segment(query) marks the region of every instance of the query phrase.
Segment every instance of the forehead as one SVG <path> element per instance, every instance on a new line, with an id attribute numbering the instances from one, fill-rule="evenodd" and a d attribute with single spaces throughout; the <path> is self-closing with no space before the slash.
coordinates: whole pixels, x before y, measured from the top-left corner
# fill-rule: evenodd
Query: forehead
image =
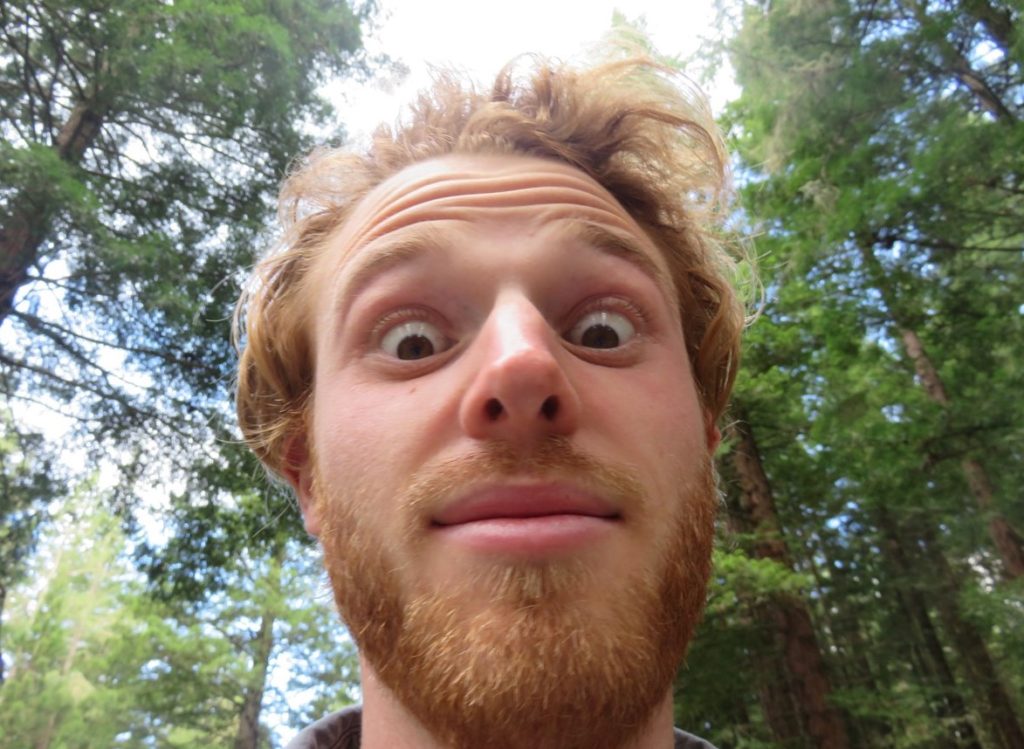
<path id="1" fill-rule="evenodd" d="M 520 155 L 485 155 L 455 154 L 412 164 L 380 184 L 359 202 L 349 217 L 328 241 L 315 276 L 319 286 L 323 279 L 335 279 L 360 265 L 386 240 L 416 226 L 425 230 L 514 218 L 519 229 L 541 228 L 554 223 L 582 222 L 602 227 L 631 238 L 663 278 L 669 278 L 666 263 L 643 229 L 605 188 L 580 169 L 555 161 Z"/>

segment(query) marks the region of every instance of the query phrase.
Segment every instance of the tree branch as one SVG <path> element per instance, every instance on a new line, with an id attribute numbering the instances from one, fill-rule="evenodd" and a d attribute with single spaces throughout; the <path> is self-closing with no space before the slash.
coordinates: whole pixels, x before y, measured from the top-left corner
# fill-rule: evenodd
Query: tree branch
<path id="1" fill-rule="evenodd" d="M 183 430 L 175 421 L 168 418 L 159 412 L 140 408 L 114 387 L 109 390 L 102 390 L 86 382 L 74 381 L 63 377 L 50 370 L 11 357 L 0 351 L 0 363 L 17 370 L 27 371 L 64 386 L 76 390 L 83 390 L 106 400 L 116 401 L 126 412 L 137 417 L 138 422 L 144 429 L 147 422 L 158 422 L 179 436 L 185 439 L 193 439 L 192 435 Z"/>
<path id="2" fill-rule="evenodd" d="M 1013 25 L 1012 17 L 1008 9 L 998 9 L 992 6 L 988 0 L 963 0 L 962 7 L 969 15 L 981 22 L 992 38 L 1005 54 L 1012 47 Z"/>
<path id="3" fill-rule="evenodd" d="M 29 313 L 14 309 L 11 316 L 22 320 L 31 328 L 51 338 L 54 334 L 62 333 L 102 347 L 158 358 L 168 363 L 183 365 L 194 365 L 194 361 L 183 359 L 170 355 L 166 349 L 155 349 L 119 344 L 85 335 L 43 319 Z"/>

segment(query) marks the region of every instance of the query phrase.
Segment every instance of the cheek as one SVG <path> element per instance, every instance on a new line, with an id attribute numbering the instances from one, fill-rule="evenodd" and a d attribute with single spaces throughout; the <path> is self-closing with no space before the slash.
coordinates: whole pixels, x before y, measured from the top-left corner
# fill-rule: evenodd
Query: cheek
<path id="1" fill-rule="evenodd" d="M 338 382 L 334 387 L 317 390 L 314 412 L 313 433 L 321 465 L 335 480 L 375 478 L 382 488 L 399 477 L 408 475 L 418 462 L 438 447 L 438 422 L 444 418 L 444 402 L 432 383 L 422 380 L 417 382 L 367 383 Z"/>
<path id="2" fill-rule="evenodd" d="M 351 488 L 364 484 L 381 462 L 380 448 L 374 435 L 382 428 L 380 412 L 359 390 L 337 380 L 332 386 L 315 388 L 312 429 L 313 441 L 321 476 L 328 486 L 324 487 L 333 496 L 349 494 Z"/>
<path id="3" fill-rule="evenodd" d="M 580 381 L 579 388 L 584 397 L 585 407 L 599 423 L 599 431 L 614 438 L 618 435 L 629 441 L 620 447 L 629 449 L 631 444 L 646 450 L 653 444 L 662 447 L 672 444 L 690 449 L 703 443 L 704 423 L 694 385 L 687 369 L 652 366 L 628 370 L 596 371 L 595 375 Z"/>
<path id="4" fill-rule="evenodd" d="M 588 392 L 587 403 L 593 429 L 587 438 L 599 440 L 596 444 L 600 453 L 636 468 L 646 486 L 658 517 L 671 513 L 682 482 L 693 480 L 702 467 L 707 452 L 702 414 L 688 368 L 652 367 L 628 371 L 620 370 L 602 384 L 594 381 L 604 377 L 607 373 L 580 383 Z"/>
<path id="5" fill-rule="evenodd" d="M 705 445 L 705 422 L 696 387 L 685 350 L 680 344 L 679 350 L 666 357 L 667 361 L 652 367 L 649 377 L 650 398 L 643 402 L 642 407 L 648 411 L 647 417 L 663 434 L 663 438 L 673 438 L 689 451 Z"/>

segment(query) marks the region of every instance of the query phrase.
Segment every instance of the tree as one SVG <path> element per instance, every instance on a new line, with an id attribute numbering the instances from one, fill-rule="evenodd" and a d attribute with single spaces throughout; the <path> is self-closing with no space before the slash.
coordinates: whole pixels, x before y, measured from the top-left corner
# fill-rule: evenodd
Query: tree
<path id="1" fill-rule="evenodd" d="M 336 619 L 316 557 L 282 532 L 269 556 L 247 549 L 222 571 L 228 584 L 196 601 L 155 598 L 131 565 L 125 537 L 103 493 L 85 485 L 64 503 L 32 563 L 32 575 L 14 588 L 6 618 L 9 634 L 4 649 L 10 660 L 9 678 L 0 690 L 0 747 L 179 747 L 201 746 L 246 749 L 279 745 L 274 728 L 284 724 L 297 727 L 352 701 L 357 677 L 354 646 Z"/>
<path id="2" fill-rule="evenodd" d="M 794 243 L 787 253 L 809 269 L 843 278 L 842 294 L 862 293 L 882 331 L 900 344 L 921 387 L 938 408 L 933 461 L 959 465 L 962 483 L 973 498 L 975 518 L 986 524 L 1004 574 L 1012 579 L 1024 574 L 1024 547 L 1006 490 L 991 475 L 991 455 L 979 435 L 1009 434 L 1014 428 L 999 415 L 1012 412 L 1018 400 L 1010 395 L 1021 382 L 1012 374 L 995 389 L 978 380 L 1014 354 L 1007 347 L 975 347 L 980 341 L 1011 341 L 1022 323 L 1017 303 L 1024 278 L 1012 260 L 1024 231 L 1021 144 L 1023 138 L 1016 97 L 1024 83 L 1014 15 L 997 4 L 895 1 L 884 3 L 833 2 L 816 5 L 812 13 L 798 3 L 773 3 L 770 12 L 751 5 L 733 55 L 745 92 L 735 111 L 743 113 L 740 146 L 747 164 L 772 176 L 748 190 L 752 212 L 767 220 L 782 220 Z M 1020 454 L 999 453 L 1011 487 L 1020 467 Z M 956 371 L 955 390 L 945 380 Z M 990 28 L 1010 35 L 992 37 Z"/>
<path id="3" fill-rule="evenodd" d="M 9 413 L 4 413 L 0 422 L 0 545 L 0 623 L 3 616 L 8 593 L 24 577 L 29 559 L 35 548 L 39 530 L 49 516 L 49 503 L 61 495 L 63 488 L 57 476 L 41 435 L 32 433 L 19 434 Z M 0 650 L 0 686 L 5 678 L 4 660 Z"/>
<path id="4" fill-rule="evenodd" d="M 366 73 L 371 65 L 361 54 L 361 27 L 374 11 L 372 2 L 356 8 L 341 0 L 116 0 L 112 2 L 15 0 L 0 4 L 0 330 L 0 388 L 8 398 L 60 411 L 76 420 L 92 455 L 121 467 L 125 476 L 111 499 L 130 527 L 136 478 L 190 476 L 191 498 L 261 482 L 255 462 L 238 444 L 230 411 L 230 389 L 235 361 L 228 328 L 239 276 L 263 245 L 271 197 L 290 160 L 306 148 L 309 128 L 328 124 L 333 111 L 317 89 L 329 77 Z M 30 465 L 5 448 L 6 490 L 0 512 L 4 561 L 0 582 L 6 589 L 16 572 L 15 558 L 26 554 L 46 496 L 47 467 L 41 458 Z M 27 431 L 14 420 L 5 434 Z"/>
<path id="5" fill-rule="evenodd" d="M 8 678 L 0 691 L 0 722 L 4 727 L 3 746 L 42 749 L 58 746 L 104 747 L 113 745 L 121 729 L 118 720 L 131 711 L 134 701 L 132 686 L 139 665 L 138 638 L 131 618 L 123 616 L 120 597 L 129 570 L 118 558 L 123 550 L 123 538 L 112 515 L 87 509 L 94 499 L 86 486 L 67 502 L 43 550 L 34 560 L 36 575 L 17 590 L 8 613 L 10 631 L 4 648 L 11 656 Z"/>
<path id="6" fill-rule="evenodd" d="M 299 523 L 297 509 L 283 499 L 283 492 L 247 489 L 243 494 L 207 493 L 201 497 L 177 496 L 162 521 L 172 534 L 164 543 L 140 542 L 135 554 L 137 566 L 148 577 L 148 597 L 174 629 L 192 632 L 188 638 L 168 638 L 169 648 L 152 656 L 165 665 L 151 695 L 157 701 L 148 709 L 151 715 L 168 719 L 171 724 L 211 735 L 214 723 L 233 749 L 254 749 L 267 743 L 267 711 L 298 728 L 350 702 L 358 678 L 354 648 L 334 610 L 322 567 Z M 191 640 L 218 648 L 219 656 L 196 654 Z M 282 689 L 281 678 L 270 679 L 273 672 L 289 674 L 289 687 Z M 195 486 L 209 485 L 210 480 L 197 476 Z M 246 477 L 233 477 L 239 488 L 245 486 Z M 193 673 L 205 674 L 197 685 Z M 212 482 L 226 485 L 228 477 Z"/>
<path id="7" fill-rule="evenodd" d="M 784 741 L 806 733 L 814 747 L 821 749 L 843 749 L 851 744 L 843 716 L 831 701 L 832 688 L 808 606 L 799 596 L 778 592 L 758 606 L 758 616 L 773 632 L 775 639 L 781 641 L 781 655 L 791 687 L 781 690 L 762 690 L 766 716 L 776 736 Z M 729 427 L 731 472 L 739 487 L 730 506 L 729 518 L 735 533 L 749 535 L 752 558 L 770 560 L 791 571 L 793 567 L 775 508 L 774 494 L 747 414 L 739 403 L 732 406 L 735 421 Z M 789 706 L 779 703 L 791 695 L 793 699 Z M 797 716 L 799 726 L 791 726 L 792 714 Z"/>
<path id="8" fill-rule="evenodd" d="M 751 412 L 783 535 L 796 570 L 812 575 L 816 638 L 833 657 L 834 698 L 850 716 L 855 746 L 1020 746 L 1020 682 L 1005 655 L 1021 644 L 1012 615 L 997 619 L 978 614 L 1019 605 L 1021 508 L 1014 495 L 1022 476 L 1020 413 L 1022 314 L 1021 238 L 1024 234 L 1020 113 L 1024 84 L 1017 9 L 998 2 L 836 2 L 745 3 L 741 28 L 729 47 L 743 92 L 726 117 L 740 155 L 745 217 L 763 230 L 757 248 L 771 258 L 766 275 L 770 301 L 749 342 L 738 396 Z"/>
<path id="9" fill-rule="evenodd" d="M 271 197 L 290 160 L 305 149 L 309 126 L 326 124 L 332 111 L 316 90 L 328 77 L 367 70 L 360 52 L 360 26 L 374 9 L 371 3 L 355 9 L 341 0 L 121 0 L 98 2 L 16 0 L 0 5 L 0 255 L 0 378 L 8 394 L 63 406 L 97 442 L 119 447 L 114 457 L 128 465 L 150 455 L 187 464 L 196 453 L 195 444 L 232 431 L 223 420 L 233 365 L 227 324 L 236 295 L 236 279 L 261 245 Z"/>

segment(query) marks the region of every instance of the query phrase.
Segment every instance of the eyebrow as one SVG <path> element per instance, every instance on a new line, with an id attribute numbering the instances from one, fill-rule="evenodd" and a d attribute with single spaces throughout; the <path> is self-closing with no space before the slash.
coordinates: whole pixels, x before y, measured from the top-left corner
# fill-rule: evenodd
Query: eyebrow
<path id="1" fill-rule="evenodd" d="M 428 226 L 419 226 L 400 233 L 375 240 L 373 248 L 352 262 L 357 266 L 338 293 L 335 306 L 337 310 L 344 311 L 355 298 L 380 275 L 396 267 L 410 262 L 426 253 L 437 252 L 445 245 L 441 233 L 435 228 Z"/>
<path id="2" fill-rule="evenodd" d="M 644 249 L 643 245 L 632 237 L 613 231 L 604 225 L 581 219 L 575 219 L 570 222 L 565 232 L 568 237 L 575 238 L 602 253 L 616 257 L 628 262 L 650 278 L 662 291 L 671 302 L 675 304 L 677 292 L 673 281 L 651 256 L 650 252 Z"/>
<path id="3" fill-rule="evenodd" d="M 446 245 L 444 233 L 432 226 L 417 226 L 393 235 L 375 240 L 372 249 L 353 261 L 357 266 L 336 297 L 335 309 L 344 313 L 355 298 L 379 276 L 428 253 L 441 253 Z M 562 238 L 574 239 L 597 251 L 626 261 L 651 279 L 673 304 L 676 299 L 676 289 L 670 278 L 638 241 L 631 237 L 615 232 L 601 224 L 582 219 L 572 219 L 561 233 Z"/>

